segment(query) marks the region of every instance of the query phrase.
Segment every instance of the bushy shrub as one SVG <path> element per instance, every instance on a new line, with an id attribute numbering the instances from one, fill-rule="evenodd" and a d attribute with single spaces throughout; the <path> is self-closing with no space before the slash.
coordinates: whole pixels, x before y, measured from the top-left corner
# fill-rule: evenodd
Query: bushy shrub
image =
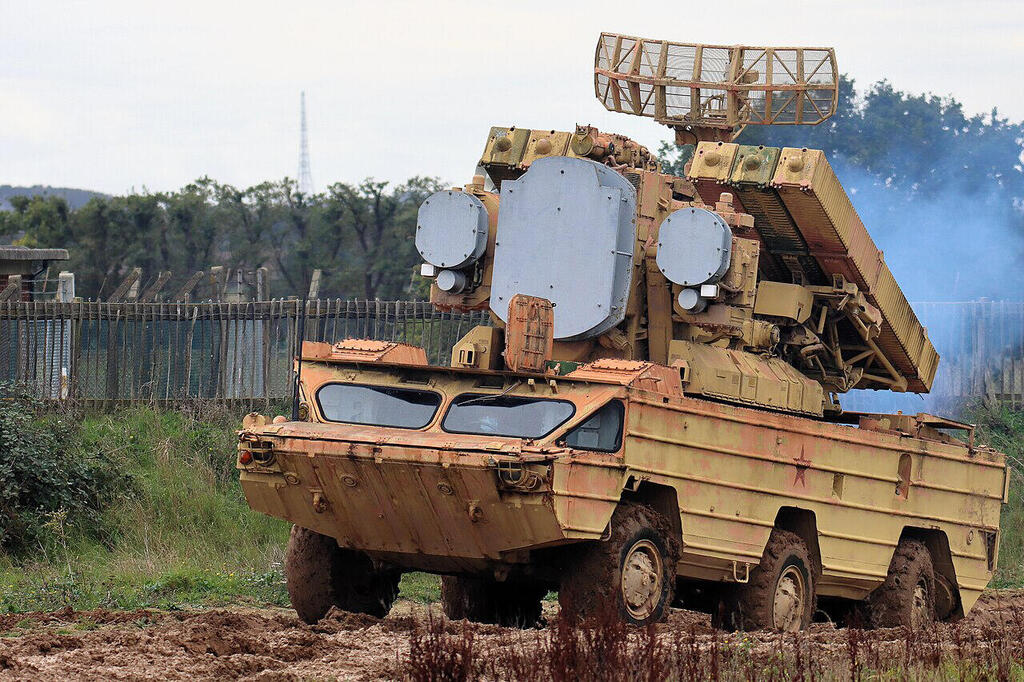
<path id="1" fill-rule="evenodd" d="M 100 511 L 116 496 L 124 493 L 129 484 L 102 453 L 83 453 L 77 445 L 78 419 L 73 416 L 44 413 L 39 402 L 23 392 L 13 391 L 8 388 L 3 392 L 8 396 L 0 400 L 0 551 L 17 554 L 38 545 L 45 536 L 44 526 L 56 514 L 61 514 L 62 524 L 88 534 L 99 531 Z"/>

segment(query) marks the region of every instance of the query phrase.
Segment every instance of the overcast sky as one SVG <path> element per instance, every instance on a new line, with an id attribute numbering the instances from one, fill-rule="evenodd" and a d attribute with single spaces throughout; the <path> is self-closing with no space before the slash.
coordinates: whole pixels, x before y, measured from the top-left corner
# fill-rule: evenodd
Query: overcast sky
<path id="1" fill-rule="evenodd" d="M 299 91 L 307 93 L 313 179 L 318 189 L 334 181 L 354 182 L 367 176 L 400 181 L 412 175 L 435 175 L 455 184 L 469 181 L 490 125 L 569 129 L 579 122 L 630 135 L 655 150 L 669 130 L 650 121 L 606 112 L 593 96 L 591 71 L 595 41 L 601 30 L 679 41 L 836 47 L 839 67 L 865 85 L 885 77 L 903 90 L 955 95 L 971 113 L 996 106 L 1013 120 L 1024 119 L 1024 4 L 1018 0 L 947 1 L 717 1 L 461 2 L 450 0 L 407 2 L 376 0 L 320 2 L 121 1 L 61 2 L 5 0 L 0 29 L 0 184 L 73 186 L 115 193 L 173 189 L 203 174 L 241 186 L 297 173 Z"/>

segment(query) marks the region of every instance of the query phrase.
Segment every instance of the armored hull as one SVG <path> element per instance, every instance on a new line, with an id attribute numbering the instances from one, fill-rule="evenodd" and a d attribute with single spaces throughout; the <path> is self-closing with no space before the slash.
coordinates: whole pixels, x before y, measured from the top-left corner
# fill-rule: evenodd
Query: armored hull
<path id="1" fill-rule="evenodd" d="M 531 385 L 515 374 L 408 365 L 324 361 L 324 353 L 309 352 L 303 372 L 311 422 L 248 423 L 240 448 L 273 452 L 271 463 L 240 465 L 242 486 L 252 508 L 336 539 L 340 546 L 360 551 L 389 566 L 459 575 L 510 575 L 540 580 L 556 590 L 565 548 L 602 538 L 619 503 L 643 499 L 658 507 L 681 533 L 676 576 L 723 585 L 741 584 L 756 569 L 773 529 L 783 526 L 805 537 L 818 572 L 817 596 L 863 600 L 884 582 L 894 550 L 906 537 L 920 538 L 933 554 L 941 581 L 939 612 L 948 617 L 968 611 L 991 578 L 997 557 L 999 512 L 1008 486 L 1004 455 L 942 434 L 938 428 L 969 427 L 929 416 L 846 415 L 842 421 L 822 421 L 684 396 L 677 371 L 648 362 L 596 361 L 546 383 Z M 573 415 L 541 439 L 454 433 L 443 426 L 452 403 L 464 394 L 571 403 Z M 417 430 L 329 422 L 317 398 L 324 387 L 339 384 L 431 391 L 440 398 L 428 423 Z M 610 403 L 622 404 L 622 418 L 610 452 L 568 445 L 566 437 Z"/>

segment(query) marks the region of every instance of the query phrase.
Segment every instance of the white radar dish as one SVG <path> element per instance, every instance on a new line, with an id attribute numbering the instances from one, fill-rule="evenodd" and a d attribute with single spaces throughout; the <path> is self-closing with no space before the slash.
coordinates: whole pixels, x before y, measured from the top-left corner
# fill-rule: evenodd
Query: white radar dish
<path id="1" fill-rule="evenodd" d="M 661 224 L 658 238 L 657 265 L 666 278 L 673 283 L 689 287 L 716 283 L 727 271 L 730 263 L 732 242 L 731 229 L 719 215 L 703 208 L 691 207 L 674 211 Z"/>
<path id="2" fill-rule="evenodd" d="M 422 258 L 428 263 L 438 268 L 451 269 L 463 268 L 476 262 L 485 252 L 488 234 L 488 214 L 483 204 L 477 197 L 461 191 L 447 190 L 434 193 L 421 204 L 418 213 L 415 244 Z"/>

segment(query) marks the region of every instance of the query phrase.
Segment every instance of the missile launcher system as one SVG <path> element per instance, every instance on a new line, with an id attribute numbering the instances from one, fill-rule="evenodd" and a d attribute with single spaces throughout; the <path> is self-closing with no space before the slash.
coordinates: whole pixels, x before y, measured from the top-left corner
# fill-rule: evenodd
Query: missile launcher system
<path id="1" fill-rule="evenodd" d="M 509 302 L 516 292 L 550 300 L 554 306 L 552 363 L 581 363 L 601 358 L 647 360 L 679 366 L 687 393 L 812 415 L 839 411 L 838 394 L 857 388 L 928 392 L 939 358 L 821 150 L 741 146 L 727 141 L 748 124 L 818 123 L 834 113 L 837 89 L 834 55 L 829 49 L 701 46 L 602 34 L 596 51 L 595 88 L 599 101 L 612 110 L 652 117 L 676 129 L 678 138 L 699 140 L 685 178 L 663 174 L 647 149 L 627 138 L 582 125 L 572 132 L 493 127 L 479 163 L 496 187 L 485 192 L 482 177 L 466 187 L 440 193 L 423 205 L 417 235 L 427 274 L 436 278 L 431 301 L 445 309 L 490 309 L 499 328 L 506 322 Z M 434 205 L 453 201 L 462 193 L 477 211 L 456 225 Z M 446 263 L 431 240 L 470 243 Z M 485 246 L 484 210 L 491 239 Z"/>
<path id="2" fill-rule="evenodd" d="M 760 237 L 766 261 L 775 260 L 764 272 L 765 279 L 784 279 L 819 287 L 851 282 L 877 312 L 877 320 L 853 317 L 836 332 L 834 360 L 826 371 L 858 377 L 848 388 L 884 388 L 921 393 L 929 391 L 937 369 L 938 355 L 862 222 L 824 155 L 820 150 L 785 148 L 748 147 L 724 143 L 703 142 L 698 145 L 689 175 L 705 201 L 713 201 L 723 192 L 734 192 L 739 204 L 754 217 L 754 229 Z M 724 181 L 719 166 L 729 169 Z"/>
<path id="3" fill-rule="evenodd" d="M 938 356 L 821 151 L 744 146 L 732 142 L 745 125 L 818 123 L 835 112 L 836 62 L 831 49 L 706 46 L 602 34 L 597 47 L 594 90 L 604 106 L 671 125 L 679 142 L 696 142 L 695 154 L 682 177 L 662 172 L 656 157 L 632 139 L 584 125 L 568 131 L 492 127 L 472 182 L 431 195 L 420 208 L 415 240 L 434 305 L 443 310 L 489 310 L 492 324 L 474 328 L 453 347 L 450 366 L 430 366 L 422 347 L 371 340 L 303 344 L 297 365 L 298 421 L 249 414 L 239 435 L 237 467 L 248 502 L 255 509 L 294 523 L 285 566 L 289 594 L 300 617 L 313 623 L 334 607 L 383 616 L 396 598 L 402 571 L 441 573 L 443 608 L 448 617 L 528 626 L 539 620 L 543 595 L 557 589 L 561 610 L 578 617 L 608 606 L 629 624 L 655 623 L 675 601 L 710 612 L 719 627 L 805 629 L 818 607 L 837 620 L 850 611 L 867 614 L 869 626 L 914 626 L 965 615 L 988 583 L 998 562 L 1000 504 L 1009 496 L 1005 455 L 974 443 L 973 427 L 931 415 L 843 414 L 838 396 L 853 388 L 925 392 L 933 382 Z"/>

